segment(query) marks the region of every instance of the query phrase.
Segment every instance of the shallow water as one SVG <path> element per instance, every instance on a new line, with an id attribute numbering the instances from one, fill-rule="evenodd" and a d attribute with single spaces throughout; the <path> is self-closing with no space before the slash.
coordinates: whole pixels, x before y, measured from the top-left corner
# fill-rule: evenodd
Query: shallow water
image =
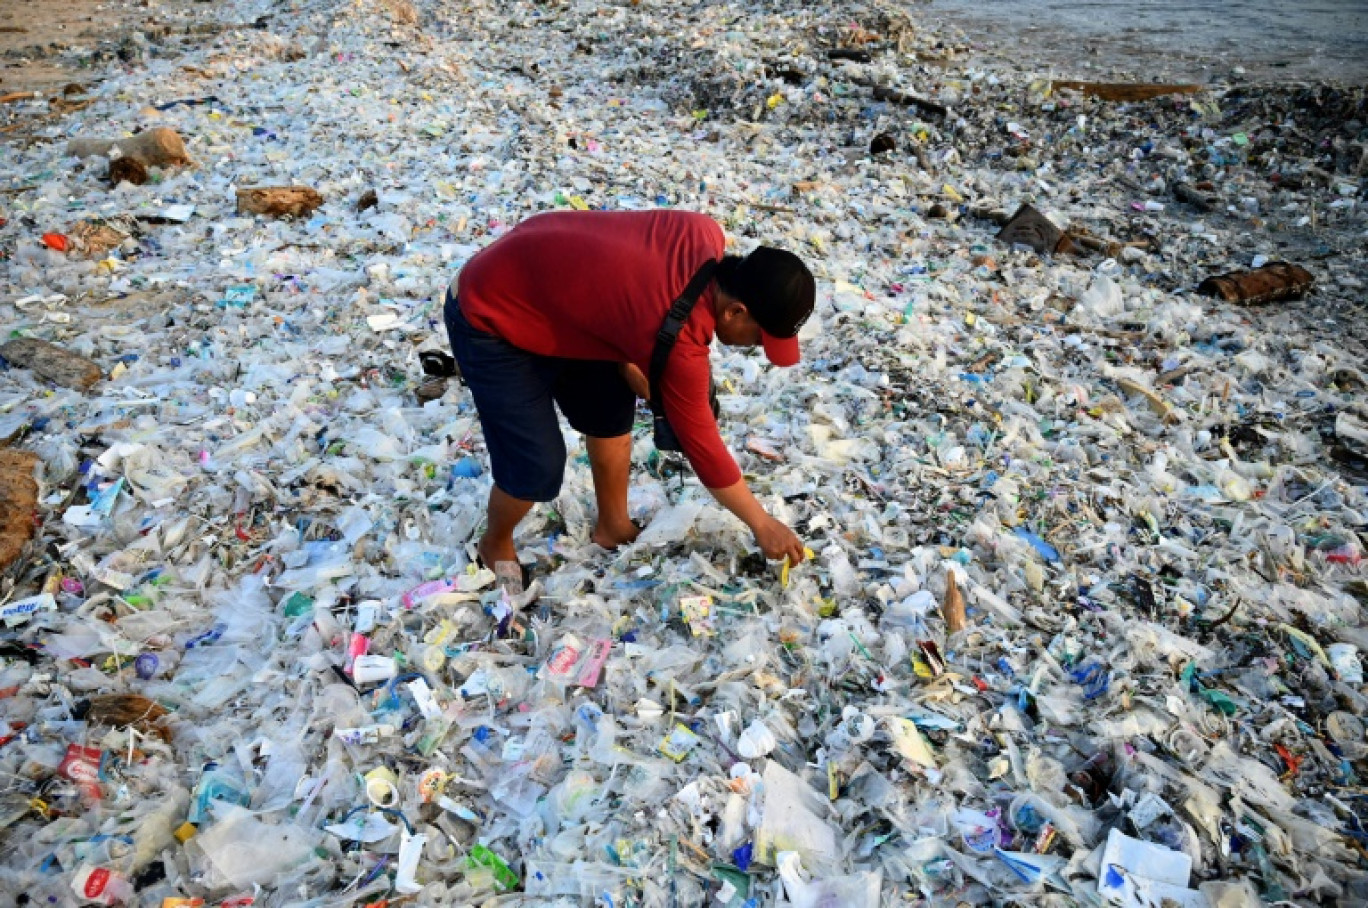
<path id="1" fill-rule="evenodd" d="M 1261 79 L 1331 79 L 1360 84 L 1368 83 L 1368 0 L 1198 0 L 935 0 L 910 7 L 915 16 L 941 17 L 962 26 L 975 42 L 987 44 L 1031 62 L 1052 66 L 1062 75 L 1087 75 L 1120 70 L 1145 78 L 1161 75 L 1198 79 L 1227 78 L 1236 66 L 1243 67 L 1249 77 Z"/>

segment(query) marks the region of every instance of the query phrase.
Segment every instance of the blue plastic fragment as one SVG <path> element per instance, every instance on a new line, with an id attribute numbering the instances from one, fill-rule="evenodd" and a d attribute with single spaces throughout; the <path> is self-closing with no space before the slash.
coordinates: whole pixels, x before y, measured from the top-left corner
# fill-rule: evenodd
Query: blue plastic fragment
<path id="1" fill-rule="evenodd" d="M 1014 534 L 1027 541 L 1046 560 L 1053 563 L 1061 560 L 1059 553 L 1056 549 L 1037 535 L 1022 527 L 1017 527 Z"/>
<path id="2" fill-rule="evenodd" d="M 475 478 L 480 476 L 483 471 L 479 461 L 472 457 L 465 457 L 460 460 L 452 464 L 450 468 L 450 473 L 453 478 Z"/>
<path id="3" fill-rule="evenodd" d="M 1071 679 L 1084 688 L 1083 695 L 1085 701 L 1092 701 L 1104 695 L 1109 690 L 1111 674 L 1101 662 L 1090 660 L 1070 672 Z"/>

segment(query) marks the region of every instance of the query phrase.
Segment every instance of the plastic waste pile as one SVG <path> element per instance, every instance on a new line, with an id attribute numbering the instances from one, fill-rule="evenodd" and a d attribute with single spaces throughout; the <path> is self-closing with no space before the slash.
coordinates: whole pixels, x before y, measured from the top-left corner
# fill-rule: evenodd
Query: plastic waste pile
<path id="1" fill-rule="evenodd" d="M 1170 97 L 1117 106 L 1053 90 L 1033 73 L 976 70 L 957 61 L 964 43 L 887 6 L 316 3 L 222 3 L 204 13 L 243 26 L 108 73 L 85 110 L 39 123 L 0 160 L 0 312 L 8 337 L 46 340 L 99 366 L 104 378 L 85 391 L 9 361 L 0 376 L 0 433 L 41 458 L 37 538 L 5 573 L 0 618 L 0 889 L 20 904 L 840 906 L 993 904 L 1242 906 L 1353 904 L 1368 898 L 1363 608 L 1368 605 L 1368 381 L 1351 314 L 1362 287 L 1363 180 L 1346 131 L 1353 101 L 1331 89 Z M 546 208 L 641 208 L 660 204 L 712 213 L 741 250 L 762 241 L 801 251 L 822 280 L 797 373 L 769 371 L 753 353 L 717 351 L 724 434 L 765 503 L 801 534 L 815 557 L 799 566 L 765 564 L 740 526 L 639 427 L 630 508 L 645 529 L 638 543 L 613 554 L 593 546 L 590 472 L 576 437 L 562 498 L 533 512 L 519 533 L 534 585 L 513 601 L 471 559 L 490 479 L 471 399 L 456 380 L 419 399 L 421 353 L 442 347 L 441 292 L 468 256 L 523 217 Z M 1320 289 L 1306 303 L 1253 310 L 1195 295 L 1202 276 L 1306 253 Z M 106 158 L 68 155 L 68 138 L 158 126 L 177 131 L 193 164 L 151 165 L 147 183 L 109 182 Z M 994 241 L 1003 214 L 1029 202 L 1070 232 L 1073 253 Z M 238 189 L 308 186 L 293 219 L 240 211 Z"/>

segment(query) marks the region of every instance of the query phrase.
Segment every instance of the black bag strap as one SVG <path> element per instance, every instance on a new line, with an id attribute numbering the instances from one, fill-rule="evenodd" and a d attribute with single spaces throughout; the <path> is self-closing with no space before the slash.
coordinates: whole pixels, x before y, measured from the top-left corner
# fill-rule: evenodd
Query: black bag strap
<path id="1" fill-rule="evenodd" d="M 699 268 L 681 294 L 672 304 L 657 334 L 651 358 L 648 378 L 650 386 L 650 405 L 654 414 L 659 417 L 664 415 L 663 401 L 661 397 L 661 384 L 666 366 L 679 334 L 702 293 L 713 276 L 718 262 L 710 259 Z"/>

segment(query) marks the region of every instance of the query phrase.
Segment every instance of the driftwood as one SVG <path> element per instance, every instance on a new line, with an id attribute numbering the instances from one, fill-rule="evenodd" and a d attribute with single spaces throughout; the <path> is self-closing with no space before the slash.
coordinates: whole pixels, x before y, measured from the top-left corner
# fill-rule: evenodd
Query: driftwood
<path id="1" fill-rule="evenodd" d="M 103 370 L 89 359 L 42 340 L 34 338 L 17 338 L 0 345 L 0 355 L 12 365 L 27 368 L 39 377 L 63 386 L 86 392 L 103 377 Z"/>
<path id="2" fill-rule="evenodd" d="M 1254 305 L 1300 298 L 1314 287 L 1314 276 L 1303 267 L 1283 262 L 1275 262 L 1251 271 L 1232 272 L 1207 278 L 1196 288 L 1199 294 L 1247 305 Z"/>
<path id="3" fill-rule="evenodd" d="M 947 634 L 954 634 L 964 629 L 967 623 L 964 598 L 957 585 L 954 572 L 949 571 L 946 578 L 947 586 L 941 609 L 942 615 L 946 623 Z"/>
<path id="4" fill-rule="evenodd" d="M 316 190 L 306 187 L 259 187 L 237 190 L 237 205 L 239 214 L 258 214 L 274 217 L 306 217 L 323 204 L 323 198 Z"/>
<path id="5" fill-rule="evenodd" d="M 875 100 L 913 107 L 924 115 L 933 118 L 944 118 L 948 112 L 948 108 L 943 105 L 899 90 L 884 86 L 873 86 L 873 96 Z"/>
<path id="6" fill-rule="evenodd" d="M 1011 219 L 1008 213 L 1004 210 L 991 205 L 972 205 L 968 207 L 967 212 L 970 216 L 991 221 L 1001 226 L 1005 226 Z"/>
<path id="7" fill-rule="evenodd" d="M 33 475 L 38 459 L 36 454 L 27 451 L 0 450 L 0 569 L 7 567 L 19 558 L 34 535 L 36 530 L 35 515 L 37 504 L 38 486 Z"/>
<path id="8" fill-rule="evenodd" d="M 1135 381 L 1125 378 L 1121 378 L 1116 382 L 1120 388 L 1127 393 L 1138 395 L 1145 399 L 1152 409 L 1162 420 L 1166 424 L 1174 423 L 1179 421 L 1178 412 L 1166 400 L 1153 390 Z"/>
<path id="9" fill-rule="evenodd" d="M 84 158 L 94 156 L 113 157 L 131 157 L 145 166 L 183 166 L 192 163 L 181 137 L 173 130 L 167 127 L 158 127 L 125 139 L 76 138 L 68 142 L 67 155 Z"/>
<path id="10" fill-rule="evenodd" d="M 1075 248 L 1063 248 L 1058 251 L 1076 251 L 1081 249 L 1099 253 L 1111 257 L 1119 256 L 1125 248 L 1150 249 L 1151 245 L 1149 240 L 1121 242 L 1101 237 L 1092 236 L 1081 228 L 1072 228 L 1066 233 L 1066 238 Z"/>
<path id="11" fill-rule="evenodd" d="M 112 186 L 117 186 L 124 181 L 134 185 L 143 185 L 148 182 L 149 176 L 146 166 L 136 158 L 125 156 L 111 160 L 108 175 L 108 180 Z"/>
<path id="12" fill-rule="evenodd" d="M 857 63 L 868 63 L 872 61 L 872 56 L 869 51 L 860 49 L 848 48 L 834 48 L 827 51 L 828 59 L 835 61 L 849 61 Z"/>
<path id="13" fill-rule="evenodd" d="M 1052 82 L 1052 90 L 1066 89 L 1103 100 L 1125 102 L 1142 101 L 1174 94 L 1195 94 L 1203 90 L 1201 86 L 1192 84 L 1104 83 L 1067 80 L 1057 80 Z"/>
<path id="14" fill-rule="evenodd" d="M 1192 205 L 1203 211 L 1211 211 L 1215 206 L 1214 200 L 1191 185 L 1186 183 L 1179 183 L 1174 186 L 1174 194 L 1179 200 Z"/>
<path id="15" fill-rule="evenodd" d="M 149 698 L 135 694 L 111 694 L 90 697 L 84 711 L 86 722 L 120 728 L 131 727 L 143 735 L 154 735 L 164 741 L 171 741 L 172 734 L 164 721 L 168 715 L 167 709 Z"/>
<path id="16" fill-rule="evenodd" d="M 408 0 L 386 0 L 385 4 L 394 22 L 401 25 L 417 25 L 419 21 L 419 14 L 417 8 Z"/>

